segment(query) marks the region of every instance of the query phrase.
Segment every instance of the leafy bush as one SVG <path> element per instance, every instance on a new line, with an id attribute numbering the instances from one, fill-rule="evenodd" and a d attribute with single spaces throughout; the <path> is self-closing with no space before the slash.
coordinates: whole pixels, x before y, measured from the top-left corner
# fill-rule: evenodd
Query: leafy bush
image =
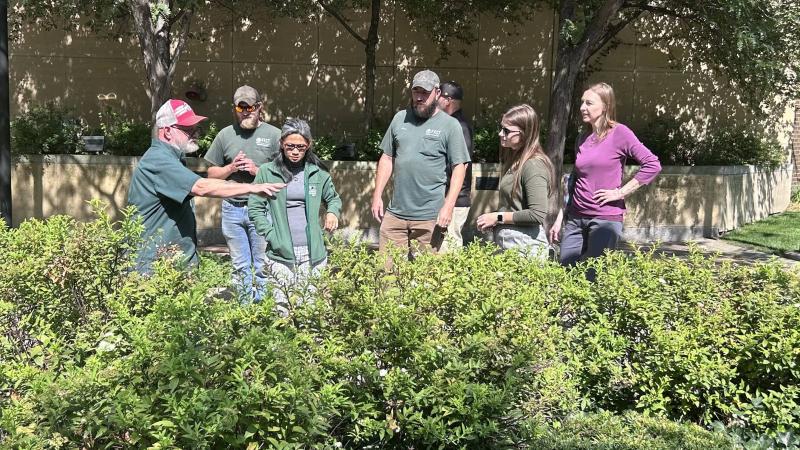
<path id="1" fill-rule="evenodd" d="M 586 263 L 600 274 L 591 294 L 562 306 L 570 313 L 570 336 L 574 357 L 581 362 L 580 383 L 596 407 L 619 411 L 631 408 L 650 414 L 690 421 L 709 426 L 716 422 L 773 436 L 797 429 L 800 424 L 800 397 L 798 364 L 800 360 L 800 310 L 796 307 L 800 293 L 800 275 L 784 270 L 776 263 L 751 267 L 716 262 L 701 255 L 695 249 L 686 260 L 653 258 L 650 254 L 638 253 L 631 258 L 618 253 Z"/>
<path id="2" fill-rule="evenodd" d="M 494 163 L 499 161 L 499 152 L 500 144 L 497 126 L 487 126 L 485 127 L 478 127 L 474 129 L 473 142 L 474 147 L 473 162 L 480 163 Z"/>
<path id="3" fill-rule="evenodd" d="M 762 130 L 734 129 L 719 129 L 703 138 L 696 137 L 685 123 L 673 119 L 659 118 L 646 125 L 640 136 L 642 142 L 657 155 L 663 164 L 672 165 L 744 165 L 748 164 L 774 168 L 784 161 L 784 152 L 774 136 L 768 135 Z"/>
<path id="4" fill-rule="evenodd" d="M 682 424 L 630 412 L 620 416 L 606 412 L 593 414 L 580 414 L 572 416 L 556 426 L 547 426 L 534 429 L 528 442 L 531 448 L 539 450 L 576 450 L 583 449 L 602 450 L 625 449 L 657 450 L 690 449 L 700 450 L 729 449 L 734 448 L 734 441 L 723 434 L 709 432 L 694 424 Z"/>
<path id="5" fill-rule="evenodd" d="M 146 123 L 123 117 L 115 111 L 109 108 L 104 113 L 100 114 L 100 119 L 101 123 L 100 130 L 105 137 L 104 146 L 104 151 L 109 154 L 115 155 L 132 156 L 141 156 L 150 147 L 152 136 L 152 128 Z"/>
<path id="6" fill-rule="evenodd" d="M 202 132 L 202 136 L 198 139 L 199 149 L 193 156 L 202 157 L 207 153 L 214 139 L 219 132 L 219 130 L 215 122 L 210 121 L 207 125 L 203 127 Z"/>
<path id="7" fill-rule="evenodd" d="M 14 154 L 75 154 L 83 151 L 83 143 L 80 136 L 85 129 L 73 110 L 52 101 L 40 106 L 34 106 L 28 111 L 17 116 L 11 123 L 11 147 Z"/>
<path id="8" fill-rule="evenodd" d="M 0 232 L 0 417 L 0 448 L 141 448 L 337 448 L 719 448 L 793 445 L 800 415 L 797 366 L 800 353 L 800 274 L 773 264 L 742 266 L 717 262 L 692 251 L 686 260 L 654 258 L 651 253 L 612 253 L 570 270 L 476 244 L 452 255 L 424 255 L 409 263 L 398 253 L 390 254 L 393 264 L 361 244 L 336 243 L 327 270 L 307 286 L 296 285 L 287 317 L 276 316 L 271 302 L 244 306 L 214 297 L 230 280 L 230 265 L 205 256 L 199 270 L 179 271 L 169 259 L 157 263 L 152 277 L 129 272 L 142 227 L 129 216 L 115 224 L 97 206 L 98 220 L 82 224 L 61 215 Z M 597 283 L 587 282 L 583 274 L 588 267 L 597 270 Z M 716 430 L 711 432 L 669 420 L 689 421 Z"/>

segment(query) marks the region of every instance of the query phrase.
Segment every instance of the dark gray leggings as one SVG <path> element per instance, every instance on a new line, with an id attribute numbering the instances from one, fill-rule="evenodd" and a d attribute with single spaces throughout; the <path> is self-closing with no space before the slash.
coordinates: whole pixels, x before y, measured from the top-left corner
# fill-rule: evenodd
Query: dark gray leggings
<path id="1" fill-rule="evenodd" d="M 622 222 L 589 218 L 574 218 L 568 217 L 560 246 L 560 261 L 562 265 L 573 265 L 588 258 L 601 256 L 605 249 L 615 249 L 622 232 Z"/>

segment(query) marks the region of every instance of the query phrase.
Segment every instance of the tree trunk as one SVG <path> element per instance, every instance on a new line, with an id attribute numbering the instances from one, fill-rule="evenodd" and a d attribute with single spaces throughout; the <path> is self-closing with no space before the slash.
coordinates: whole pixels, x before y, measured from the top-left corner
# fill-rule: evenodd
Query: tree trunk
<path id="1" fill-rule="evenodd" d="M 579 42 L 575 43 L 570 42 L 565 34 L 561 32 L 566 26 L 568 21 L 576 21 L 576 0 L 560 0 L 558 31 L 559 35 L 557 54 L 555 63 L 553 83 L 551 90 L 548 118 L 549 131 L 546 150 L 556 169 L 559 181 L 562 170 L 566 136 L 573 105 L 573 96 L 577 83 L 587 61 L 608 40 L 607 35 L 610 31 L 613 35 L 631 21 L 621 22 L 612 27 L 612 21 L 618 16 L 623 4 L 623 0 L 606 0 L 601 7 L 596 10 L 587 24 Z"/>
<path id="2" fill-rule="evenodd" d="M 137 35 L 142 53 L 147 80 L 146 91 L 151 103 L 151 119 L 154 124 L 156 114 L 161 105 L 171 97 L 171 85 L 174 72 L 185 45 L 194 11 L 192 7 L 180 10 L 171 11 L 169 17 L 160 16 L 153 22 L 150 0 L 127 0 L 134 20 Z M 179 32 L 176 42 L 173 41 L 172 31 L 174 24 L 178 24 Z"/>
<path id="3" fill-rule="evenodd" d="M 366 83 L 365 90 L 364 111 L 365 129 L 367 136 L 375 124 L 375 96 L 376 74 L 376 52 L 379 41 L 379 36 L 378 32 L 380 23 L 380 16 L 382 0 L 372 0 L 370 25 L 365 45 L 365 52 L 366 56 L 365 65 L 365 79 Z"/>

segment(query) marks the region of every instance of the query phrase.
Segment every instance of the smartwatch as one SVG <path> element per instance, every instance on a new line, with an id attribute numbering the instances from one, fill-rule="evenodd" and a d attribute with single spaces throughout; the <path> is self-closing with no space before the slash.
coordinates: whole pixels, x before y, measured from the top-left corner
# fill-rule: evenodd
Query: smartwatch
<path id="1" fill-rule="evenodd" d="M 503 215 L 504 217 L 503 213 L 498 213 L 497 216 L 497 221 L 498 223 L 502 223 L 504 222 Z"/>

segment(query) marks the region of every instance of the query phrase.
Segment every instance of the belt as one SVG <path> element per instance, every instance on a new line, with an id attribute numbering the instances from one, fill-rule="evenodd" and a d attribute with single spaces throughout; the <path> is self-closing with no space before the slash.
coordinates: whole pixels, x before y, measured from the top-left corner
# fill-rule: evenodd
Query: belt
<path id="1" fill-rule="evenodd" d="M 247 206 L 248 202 L 246 201 L 238 201 L 229 199 L 225 200 L 225 201 L 234 206 L 238 207 L 242 207 Z"/>

